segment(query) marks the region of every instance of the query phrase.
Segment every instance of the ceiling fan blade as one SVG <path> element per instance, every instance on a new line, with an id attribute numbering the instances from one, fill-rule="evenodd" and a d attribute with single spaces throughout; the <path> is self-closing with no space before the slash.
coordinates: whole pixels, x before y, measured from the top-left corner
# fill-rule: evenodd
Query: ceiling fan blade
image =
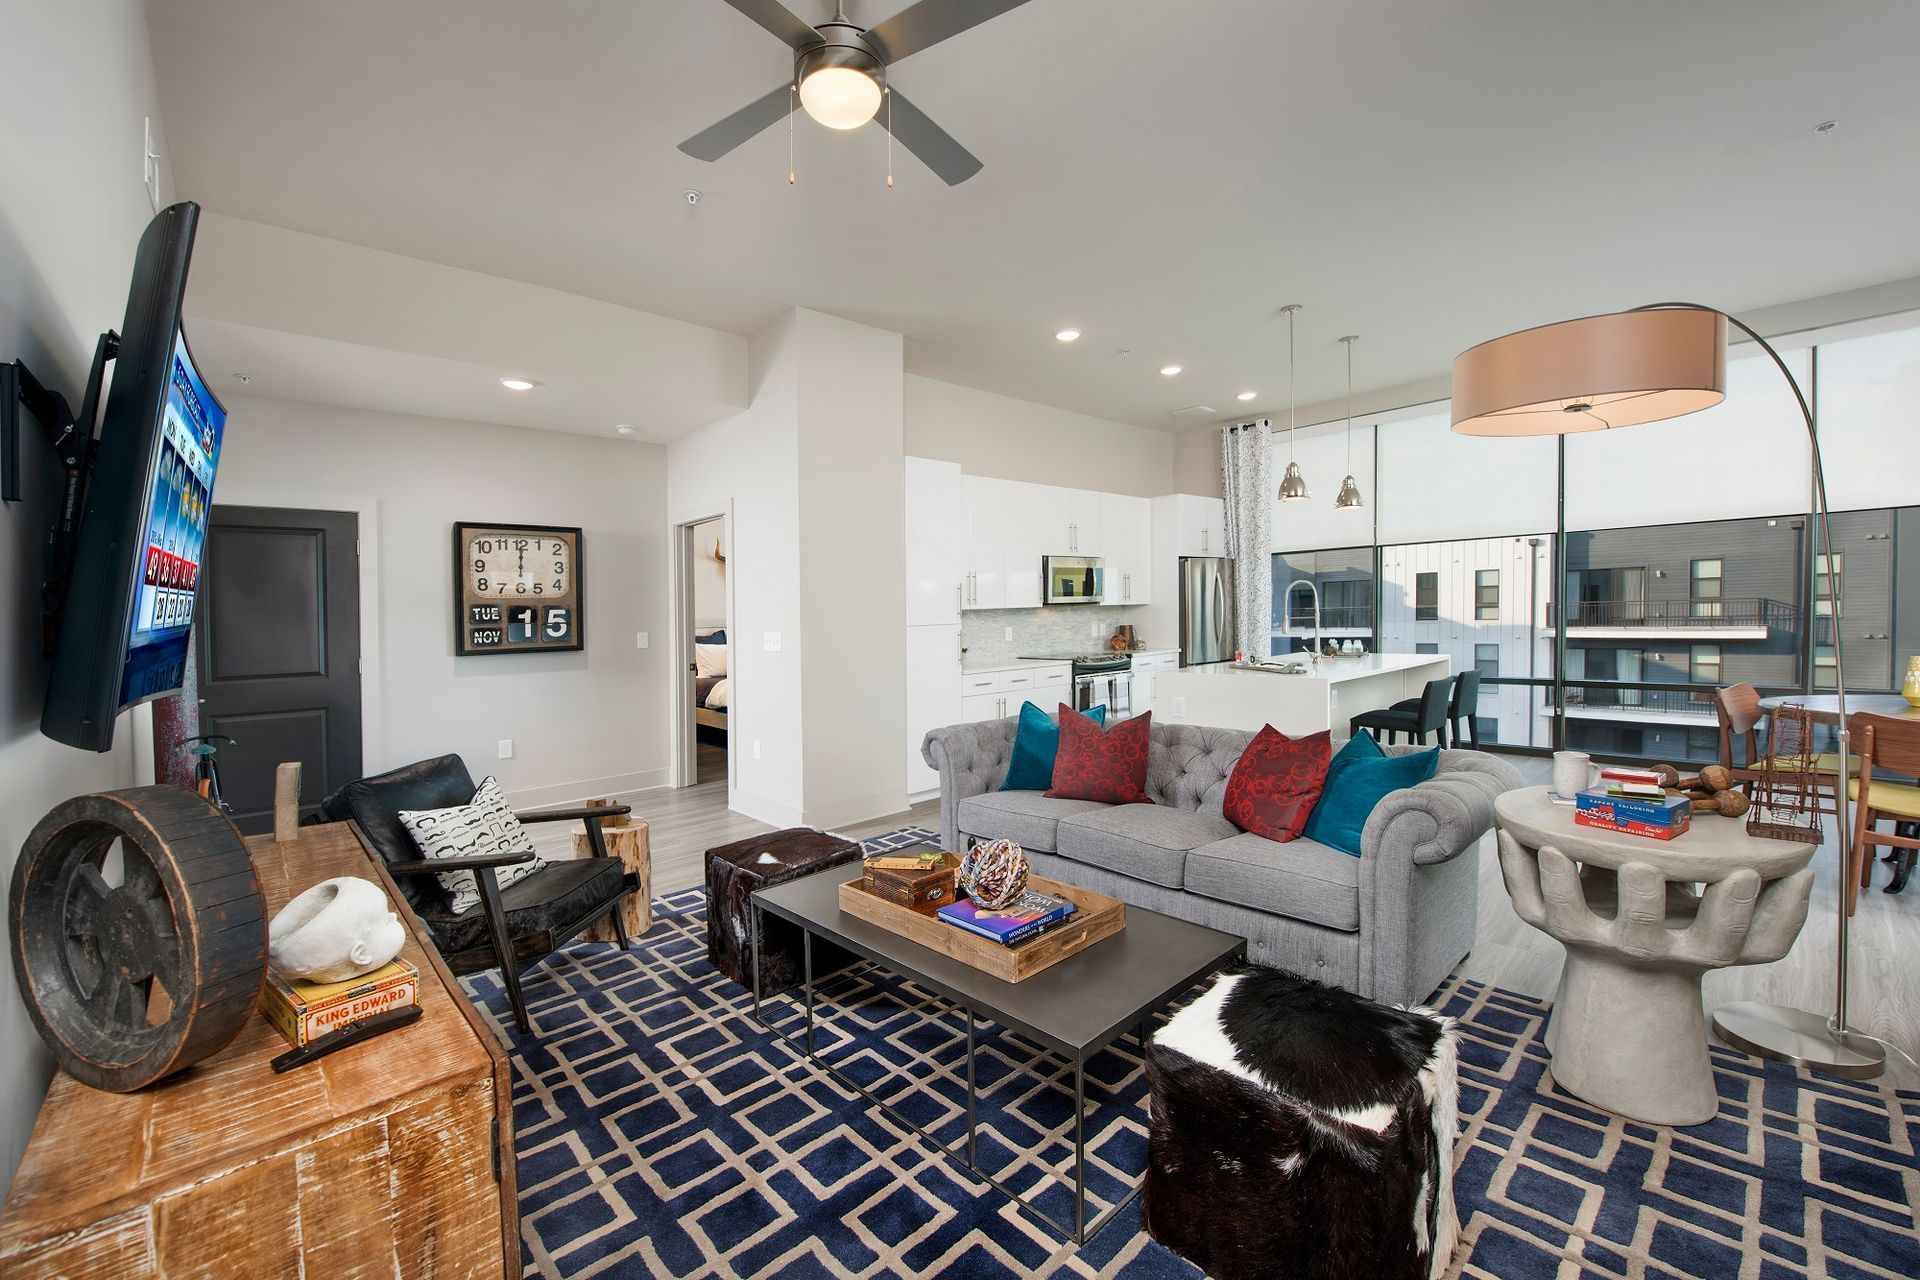
<path id="1" fill-rule="evenodd" d="M 724 0 L 733 8 L 797 50 L 821 41 L 817 31 L 787 9 L 777 0 Z"/>
<path id="2" fill-rule="evenodd" d="M 983 168 L 982 163 L 896 89 L 891 89 L 891 130 L 895 139 L 924 163 L 950 186 L 963 182 Z M 887 110 L 884 106 L 877 118 L 884 128 L 887 124 Z"/>
<path id="3" fill-rule="evenodd" d="M 865 32 L 865 38 L 878 49 L 884 62 L 892 64 L 1023 4 L 1027 0 L 920 0 Z"/>
<path id="4" fill-rule="evenodd" d="M 765 95 L 679 144 L 679 149 L 692 157 L 710 162 L 717 160 L 778 121 L 788 113 L 792 86 L 784 82 Z"/>

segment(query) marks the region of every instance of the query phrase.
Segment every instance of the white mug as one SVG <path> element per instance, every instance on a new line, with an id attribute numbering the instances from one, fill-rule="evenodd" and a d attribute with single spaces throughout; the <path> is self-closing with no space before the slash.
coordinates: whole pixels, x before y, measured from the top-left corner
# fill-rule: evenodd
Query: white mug
<path id="1" fill-rule="evenodd" d="M 1600 772 L 1598 766 L 1594 765 L 1588 753 L 1575 751 L 1560 751 L 1553 754 L 1552 781 L 1552 791 L 1564 799 L 1571 799 L 1582 791 L 1598 784 Z"/>

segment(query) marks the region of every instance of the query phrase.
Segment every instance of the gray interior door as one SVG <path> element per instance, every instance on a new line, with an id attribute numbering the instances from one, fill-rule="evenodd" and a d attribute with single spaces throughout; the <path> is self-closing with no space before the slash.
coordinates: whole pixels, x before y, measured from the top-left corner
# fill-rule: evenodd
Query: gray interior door
<path id="1" fill-rule="evenodd" d="M 302 765 L 301 815 L 308 816 L 327 793 L 362 775 L 357 515 L 325 511 L 216 505 L 212 508 L 196 631 L 201 733 L 230 735 L 234 742 L 218 744 L 222 791 L 243 833 L 271 831 L 275 769 L 280 762 L 297 761 Z"/>

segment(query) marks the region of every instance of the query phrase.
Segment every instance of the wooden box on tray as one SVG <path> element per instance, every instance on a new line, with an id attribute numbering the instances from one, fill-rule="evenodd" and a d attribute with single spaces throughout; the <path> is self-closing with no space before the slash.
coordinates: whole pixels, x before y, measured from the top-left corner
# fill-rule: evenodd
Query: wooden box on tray
<path id="1" fill-rule="evenodd" d="M 876 854 L 864 860 L 860 887 L 867 893 L 886 902 L 929 915 L 956 899 L 956 873 L 960 860 L 957 854 L 943 852 L 924 858 L 921 850 L 903 850 L 898 852 Z"/>
<path id="2" fill-rule="evenodd" d="M 839 888 L 841 910 L 1001 979 L 1017 983 L 1124 929 L 1126 905 L 1116 898 L 1034 875 L 1028 883 L 1031 890 L 1067 898 L 1074 902 L 1077 910 L 1067 921 L 1023 943 L 1010 946 L 977 935 L 945 922 L 933 914 L 924 914 L 865 892 L 859 880 L 846 881 Z"/>

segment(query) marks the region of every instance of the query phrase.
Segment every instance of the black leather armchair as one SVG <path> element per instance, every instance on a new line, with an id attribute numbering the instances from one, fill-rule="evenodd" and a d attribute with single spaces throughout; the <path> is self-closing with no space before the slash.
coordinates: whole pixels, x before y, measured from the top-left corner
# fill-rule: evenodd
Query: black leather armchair
<path id="1" fill-rule="evenodd" d="M 629 944 L 618 906 L 638 886 L 617 859 L 608 854 L 600 824 L 603 819 L 631 812 L 626 806 L 522 812 L 516 815 L 522 823 L 582 820 L 593 849 L 593 857 L 559 860 L 502 890 L 497 882 L 498 867 L 532 860 L 533 853 L 426 859 L 398 816 L 401 811 L 446 808 L 470 803 L 477 788 L 460 757 L 450 754 L 347 784 L 320 802 L 322 820 L 355 822 L 386 865 L 411 907 L 427 927 L 447 967 L 457 975 L 500 968 L 519 1030 L 530 1028 L 520 975 L 604 915 L 609 917 L 622 950 Z M 456 915 L 437 874 L 463 869 L 474 871 L 482 900 L 481 909 Z"/>

